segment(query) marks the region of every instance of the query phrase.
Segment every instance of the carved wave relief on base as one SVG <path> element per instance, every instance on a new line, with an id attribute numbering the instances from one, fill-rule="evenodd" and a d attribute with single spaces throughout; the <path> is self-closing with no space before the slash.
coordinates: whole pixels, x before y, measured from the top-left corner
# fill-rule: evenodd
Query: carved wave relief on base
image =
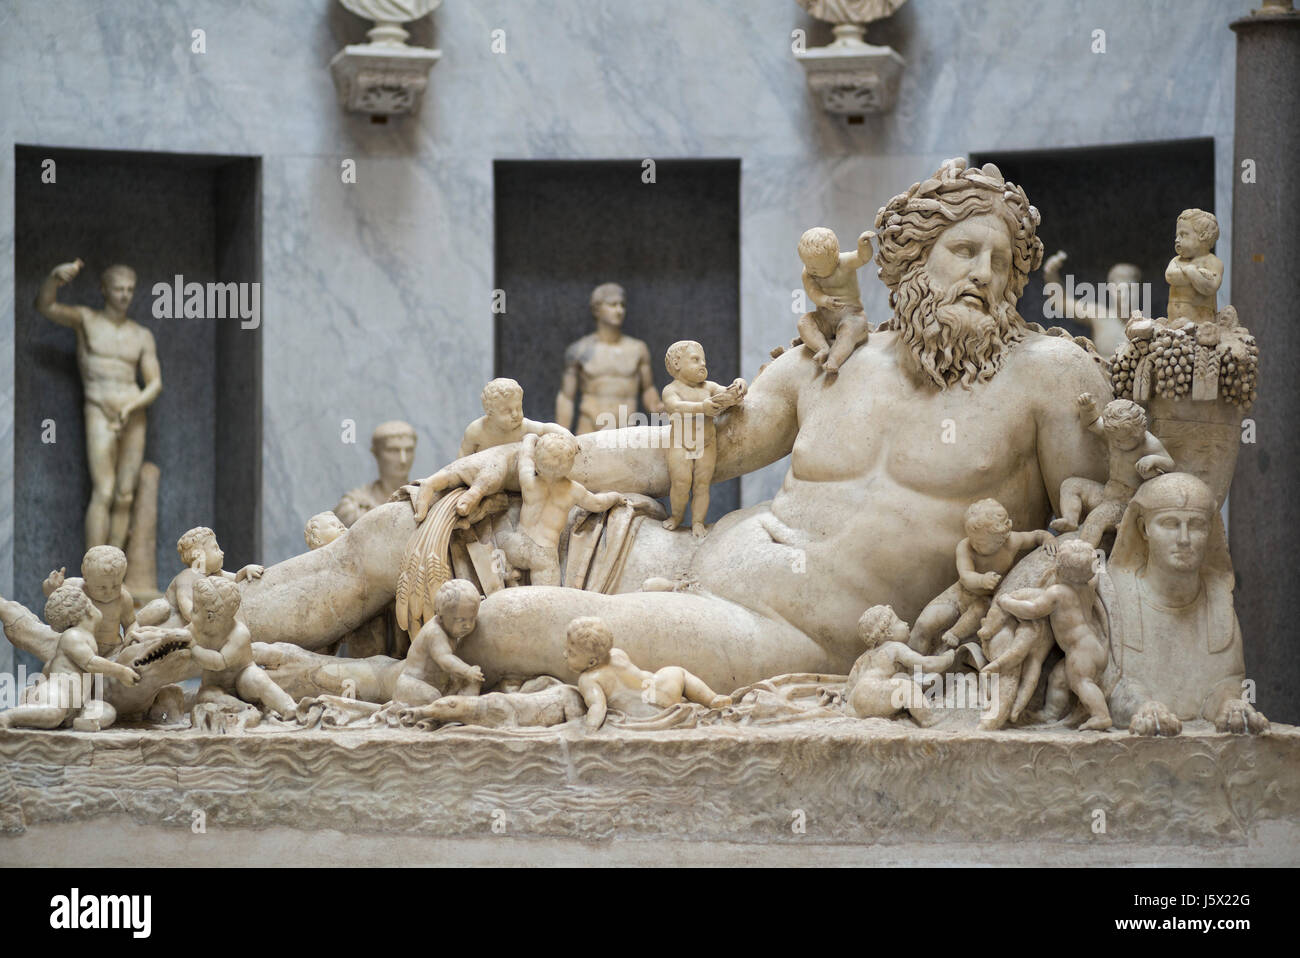
<path id="1" fill-rule="evenodd" d="M 285 827 L 450 836 L 482 835 L 502 816 L 515 836 L 863 844 L 901 842 L 1136 841 L 1157 844 L 1219 845 L 1246 843 L 1260 822 L 1278 819 L 1300 823 L 1300 732 L 1283 726 L 1258 740 L 1192 731 L 1179 738 L 1151 740 L 1111 734 L 901 732 L 870 722 L 830 722 L 820 729 L 739 729 L 721 738 L 712 730 L 584 734 L 569 727 L 525 737 L 486 731 L 265 732 L 233 736 L 122 731 L 92 735 L 18 731 L 0 732 L 0 834 L 15 834 L 32 825 L 124 815 L 138 823 L 189 828 L 194 810 L 202 810 L 209 828 Z M 1091 828 L 1099 808 L 1109 825 L 1104 835 Z M 802 833 L 789 827 L 798 810 L 810 824 Z"/>

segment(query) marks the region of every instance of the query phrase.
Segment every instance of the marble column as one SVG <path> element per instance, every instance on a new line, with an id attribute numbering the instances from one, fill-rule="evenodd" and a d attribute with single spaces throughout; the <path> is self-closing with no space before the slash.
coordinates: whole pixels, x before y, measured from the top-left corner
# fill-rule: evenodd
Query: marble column
<path id="1" fill-rule="evenodd" d="M 1294 636 L 1300 625 L 1300 590 L 1292 551 L 1300 524 L 1300 499 L 1293 484 L 1300 470 L 1300 238 L 1300 18 L 1292 2 L 1265 2 L 1261 8 L 1230 24 L 1237 36 L 1231 298 L 1243 323 L 1254 332 L 1260 347 L 1260 397 L 1248 415 L 1257 423 L 1257 443 L 1243 445 L 1231 491 L 1229 522 L 1232 555 L 1237 576 L 1236 605 L 1243 634 L 1247 672 L 1257 682 L 1259 706 L 1271 719 L 1300 724 L 1300 661 Z"/>

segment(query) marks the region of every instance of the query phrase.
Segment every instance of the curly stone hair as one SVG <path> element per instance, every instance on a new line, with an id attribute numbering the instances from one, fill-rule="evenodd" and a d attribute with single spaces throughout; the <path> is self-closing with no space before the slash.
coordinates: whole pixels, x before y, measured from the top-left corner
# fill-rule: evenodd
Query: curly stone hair
<path id="1" fill-rule="evenodd" d="M 310 549 L 314 550 L 326 544 L 324 537 L 327 526 L 336 525 L 342 527 L 342 522 L 333 511 L 326 511 L 313 515 L 308 521 L 304 530 L 304 536 L 306 543 Z"/>
<path id="2" fill-rule="evenodd" d="M 858 622 L 858 632 L 859 636 L 868 649 L 877 647 L 886 641 L 895 624 L 900 621 L 897 615 L 890 605 L 877 605 L 867 609 L 861 616 Z"/>
<path id="3" fill-rule="evenodd" d="M 566 654 L 577 653 L 587 660 L 591 666 L 599 665 L 607 659 L 613 646 L 613 635 L 603 620 L 597 617 L 580 617 L 573 620 L 567 625 L 565 647 Z"/>
<path id="4" fill-rule="evenodd" d="M 1208 247 L 1212 249 L 1218 241 L 1220 232 L 1217 219 L 1213 214 L 1198 208 L 1193 208 L 1182 211 L 1178 218 L 1179 223 L 1186 222 L 1189 226 Z"/>
<path id="5" fill-rule="evenodd" d="M 193 588 L 194 606 L 197 614 L 199 608 L 215 610 L 220 614 L 230 611 L 232 613 L 239 608 L 241 597 L 239 588 L 232 580 L 216 576 L 201 576 L 195 582 Z"/>
<path id="6" fill-rule="evenodd" d="M 876 215 L 874 237 L 877 247 L 878 274 L 890 291 L 890 304 L 896 311 L 885 328 L 898 328 L 897 293 L 904 280 L 924 266 L 926 256 L 942 232 L 955 223 L 984 213 L 994 213 L 1008 225 L 1012 243 L 1012 272 L 1004 296 L 1013 309 L 1027 283 L 1028 275 L 1042 263 L 1043 245 L 1035 233 L 1041 217 L 1022 189 L 1004 179 L 997 167 L 991 163 L 977 169 L 967 167 L 964 158 L 948 159 L 933 176 L 891 199 Z"/>
<path id="7" fill-rule="evenodd" d="M 838 257 L 840 250 L 838 240 L 834 232 L 827 227 L 814 227 L 805 231 L 800 238 L 797 249 L 800 259 L 806 264 L 834 256 Z"/>
<path id="8" fill-rule="evenodd" d="M 572 464 L 580 448 L 575 438 L 570 433 L 546 433 L 538 438 L 534 452 L 534 459 L 545 459 L 549 462 Z"/>
<path id="9" fill-rule="evenodd" d="M 1093 547 L 1087 542 L 1081 539 L 1070 539 L 1058 543 L 1056 558 L 1056 568 L 1066 580 L 1076 582 L 1088 580 L 1092 574 L 1095 553 Z"/>
<path id="10" fill-rule="evenodd" d="M 975 532 L 985 532 L 997 534 L 1005 534 L 1011 531 L 1013 524 L 1005 507 L 995 499 L 987 498 L 975 502 L 967 509 L 964 519 L 964 527 L 968 534 Z"/>
<path id="11" fill-rule="evenodd" d="M 181 562 L 188 566 L 191 562 L 194 551 L 201 547 L 202 543 L 209 538 L 215 539 L 215 532 L 210 527 L 195 527 L 183 534 L 178 541 L 177 548 Z"/>
<path id="12" fill-rule="evenodd" d="M 503 402 L 523 397 L 523 389 L 517 381 L 509 378 L 496 378 L 485 385 L 481 394 L 481 401 L 483 409 L 487 412 L 492 408 L 499 407 Z"/>
<path id="13" fill-rule="evenodd" d="M 1102 426 L 1108 432 L 1120 432 L 1125 433 L 1146 430 L 1148 423 L 1146 413 L 1140 405 L 1128 399 L 1115 399 L 1107 404 L 1101 414 Z"/>
<path id="14" fill-rule="evenodd" d="M 91 548 L 84 554 L 81 566 L 83 577 L 88 577 L 96 573 L 113 577 L 124 577 L 127 569 L 127 559 L 123 551 L 116 547 L 108 545 L 99 545 Z"/>
<path id="15" fill-rule="evenodd" d="M 89 614 L 94 607 L 90 597 L 78 586 L 66 583 L 53 591 L 47 601 L 45 608 L 45 618 L 52 629 L 61 633 L 74 626 Z"/>
<path id="16" fill-rule="evenodd" d="M 435 614 L 441 613 L 445 610 L 465 604 L 471 603 L 477 607 L 480 602 L 480 595 L 477 587 L 470 581 L 463 579 L 451 579 L 441 585 L 436 593 L 434 602 Z"/>
<path id="17" fill-rule="evenodd" d="M 673 343 L 667 350 L 665 356 L 665 365 L 668 372 L 675 377 L 678 372 L 680 362 L 687 350 L 693 347 L 703 348 L 697 341 L 681 340 Z"/>

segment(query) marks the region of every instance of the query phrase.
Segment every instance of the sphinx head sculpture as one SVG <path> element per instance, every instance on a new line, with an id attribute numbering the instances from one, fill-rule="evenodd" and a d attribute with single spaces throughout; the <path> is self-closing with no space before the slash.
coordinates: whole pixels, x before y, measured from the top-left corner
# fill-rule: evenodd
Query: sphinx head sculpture
<path id="1" fill-rule="evenodd" d="M 1135 494 L 1119 526 L 1102 593 L 1111 622 L 1112 711 L 1137 734 L 1178 734 L 1183 720 L 1206 719 L 1227 730 L 1257 732 L 1267 729 L 1267 721 L 1242 696 L 1246 686 L 1241 634 L 1234 611 L 1232 567 L 1214 493 L 1203 481 L 1188 473 L 1168 473 L 1144 483 Z"/>

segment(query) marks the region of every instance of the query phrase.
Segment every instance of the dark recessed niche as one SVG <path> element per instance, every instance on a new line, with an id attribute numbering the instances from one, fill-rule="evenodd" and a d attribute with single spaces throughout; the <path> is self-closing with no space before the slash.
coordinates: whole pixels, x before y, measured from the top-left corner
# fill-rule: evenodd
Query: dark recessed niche
<path id="1" fill-rule="evenodd" d="M 495 374 L 518 379 L 525 391 L 525 414 L 537 420 L 553 420 L 566 345 L 595 329 L 588 301 L 593 288 L 603 282 L 619 282 L 626 290 L 628 305 L 625 332 L 648 343 L 656 384 L 661 390 L 670 380 L 663 364 L 666 347 L 679 339 L 696 339 L 705 346 L 711 379 L 727 384 L 739 374 L 739 159 L 656 161 L 650 184 L 643 161 L 497 161 L 495 165 L 495 286 L 506 294 L 506 311 L 495 320 Z M 713 487 L 709 522 L 739 506 L 739 480 L 732 480 Z"/>
<path id="2" fill-rule="evenodd" d="M 971 154 L 971 164 L 995 163 L 1007 179 L 1021 186 L 1043 217 L 1039 231 L 1045 258 L 1062 248 L 1069 256 L 1062 273 L 1072 274 L 1076 283 L 1104 284 L 1108 270 L 1119 261 L 1138 265 L 1149 288 L 1154 316 L 1166 315 L 1168 292 L 1163 273 L 1174 253 L 1173 240 L 1177 216 L 1185 209 L 1198 207 L 1214 213 L 1214 142 L 1212 137 L 1089 148 Z M 1019 307 L 1024 318 L 1048 326 L 1061 325 L 1078 334 L 1089 332 L 1083 325 L 1046 317 L 1042 272 L 1032 273 Z"/>
<path id="3" fill-rule="evenodd" d="M 100 272 L 113 262 L 125 262 L 137 271 L 136 295 L 127 315 L 154 332 L 164 389 L 150 409 L 146 458 L 161 467 L 157 548 L 159 586 L 163 587 L 179 569 L 174 543 L 187 528 L 208 524 L 216 530 L 232 569 L 256 560 L 260 552 L 261 330 L 241 328 L 240 318 L 160 319 L 153 317 L 154 285 L 182 275 L 186 282 L 261 283 L 260 158 L 77 150 L 37 146 L 15 147 L 15 274 L 14 543 L 15 597 L 39 614 L 44 609 L 40 583 L 49 570 L 66 565 L 69 575 L 78 574 L 84 547 L 84 512 L 90 496 L 81 381 L 77 370 L 75 333 L 42 317 L 33 306 L 40 284 L 53 266 L 80 257 L 86 264 L 78 278 L 59 292 L 60 302 L 101 307 Z M 57 442 L 42 443 L 42 421 L 55 421 Z M 55 183 L 41 181 L 44 161 L 54 160 Z"/>

